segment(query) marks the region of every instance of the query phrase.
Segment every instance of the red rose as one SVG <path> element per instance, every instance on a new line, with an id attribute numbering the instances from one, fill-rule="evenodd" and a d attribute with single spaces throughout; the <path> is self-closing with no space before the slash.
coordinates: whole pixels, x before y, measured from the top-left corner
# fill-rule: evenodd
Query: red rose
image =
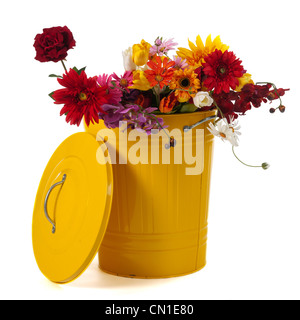
<path id="1" fill-rule="evenodd" d="M 35 38 L 34 46 L 36 50 L 36 55 L 35 59 L 41 62 L 46 62 L 50 61 L 57 62 L 62 60 L 66 58 L 68 50 L 72 48 L 76 45 L 72 32 L 66 27 L 59 27 L 47 28 L 43 29 L 43 34 L 38 34 Z"/>

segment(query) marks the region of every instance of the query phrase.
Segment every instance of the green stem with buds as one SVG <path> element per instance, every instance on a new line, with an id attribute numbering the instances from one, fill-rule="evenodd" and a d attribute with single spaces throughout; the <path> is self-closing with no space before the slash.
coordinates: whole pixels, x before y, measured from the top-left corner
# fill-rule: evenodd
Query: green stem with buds
<path id="1" fill-rule="evenodd" d="M 256 85 L 263 84 L 268 84 L 273 85 L 271 86 L 275 89 L 274 90 L 278 97 L 280 101 L 280 105 L 282 105 L 282 100 L 278 92 L 276 85 L 270 82 L 257 82 Z"/>
<path id="2" fill-rule="evenodd" d="M 234 150 L 234 145 L 232 148 L 232 151 L 236 159 L 244 165 L 250 167 L 256 168 L 260 168 L 260 167 L 264 169 L 265 170 L 267 170 L 269 168 L 269 164 L 267 163 L 263 163 L 262 165 L 256 166 L 250 165 L 245 163 L 238 158 Z"/>

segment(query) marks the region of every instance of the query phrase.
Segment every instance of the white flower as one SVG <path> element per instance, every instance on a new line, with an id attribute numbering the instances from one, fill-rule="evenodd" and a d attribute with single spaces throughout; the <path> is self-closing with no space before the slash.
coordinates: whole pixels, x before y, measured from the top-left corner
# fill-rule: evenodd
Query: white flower
<path id="1" fill-rule="evenodd" d="M 135 71 L 137 67 L 133 61 L 132 56 L 132 47 L 129 47 L 128 49 L 122 52 L 123 56 L 123 64 L 126 71 Z"/>
<path id="2" fill-rule="evenodd" d="M 228 119 L 230 120 L 229 125 L 226 119 L 225 120 L 227 123 L 230 131 L 228 134 L 230 137 L 232 145 L 237 146 L 238 146 L 238 142 L 239 140 L 238 136 L 241 135 L 241 132 L 239 131 L 241 127 L 238 125 L 238 121 L 234 120 L 233 116 Z"/>
<path id="3" fill-rule="evenodd" d="M 225 124 L 220 121 L 215 125 L 213 123 L 209 123 L 209 125 L 208 129 L 213 135 L 222 139 L 222 141 L 228 140 L 228 138 L 227 133 L 229 132 L 229 128 L 227 124 Z"/>
<path id="4" fill-rule="evenodd" d="M 219 121 L 216 125 L 216 127 L 213 123 L 209 123 L 209 127 L 208 130 L 214 135 L 222 139 L 222 141 L 228 141 L 234 146 L 238 146 L 238 140 L 239 142 L 238 136 L 242 134 L 237 130 L 241 129 L 237 122 L 232 119 L 234 118 L 230 118 L 230 122 L 229 122 L 225 119 Z"/>
<path id="5" fill-rule="evenodd" d="M 203 107 L 210 106 L 213 104 L 213 100 L 211 96 L 210 96 L 208 92 L 206 92 L 200 91 L 202 92 L 198 92 L 193 99 L 194 105 L 199 108 Z"/>

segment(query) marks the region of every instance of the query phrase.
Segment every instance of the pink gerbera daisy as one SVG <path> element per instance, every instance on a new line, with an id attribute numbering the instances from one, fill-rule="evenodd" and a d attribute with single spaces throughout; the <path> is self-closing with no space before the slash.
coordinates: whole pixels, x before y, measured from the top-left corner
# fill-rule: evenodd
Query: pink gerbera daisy
<path id="1" fill-rule="evenodd" d="M 107 93 L 109 94 L 110 98 L 108 102 L 108 104 L 119 106 L 123 95 L 122 91 L 117 87 L 113 85 L 112 80 L 112 75 L 108 76 L 107 74 L 102 74 L 104 75 L 100 75 L 97 79 L 97 81 L 101 88 L 102 87 L 107 86 Z"/>
<path id="2" fill-rule="evenodd" d="M 123 76 L 120 77 L 115 74 L 117 73 L 113 73 L 112 76 L 115 80 L 115 82 L 116 86 L 122 89 L 127 91 L 128 92 L 130 91 L 128 87 L 133 86 L 133 73 L 130 71 L 126 71 Z"/>

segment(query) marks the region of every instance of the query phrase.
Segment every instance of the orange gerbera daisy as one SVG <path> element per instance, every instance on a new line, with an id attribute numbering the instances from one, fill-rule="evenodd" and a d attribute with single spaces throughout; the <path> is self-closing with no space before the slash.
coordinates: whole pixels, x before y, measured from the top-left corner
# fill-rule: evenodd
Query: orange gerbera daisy
<path id="1" fill-rule="evenodd" d="M 147 63 L 147 65 L 152 69 L 144 71 L 145 75 L 151 86 L 152 87 L 156 86 L 158 84 L 160 87 L 161 90 L 165 85 L 168 85 L 171 80 L 173 76 L 174 72 L 173 66 L 175 65 L 175 61 L 171 61 L 166 57 L 162 57 L 155 56 L 152 60 Z"/>
<path id="2" fill-rule="evenodd" d="M 192 68 L 189 68 L 184 70 L 180 69 L 175 71 L 174 74 L 173 78 L 170 84 L 170 89 L 175 90 L 175 94 L 179 102 L 184 103 L 182 102 L 186 102 L 192 97 L 194 97 L 201 86 L 200 81 L 198 77 L 198 74 L 195 73 Z"/>
<path id="3" fill-rule="evenodd" d="M 205 45 L 204 44 L 200 36 L 198 35 L 196 39 L 196 45 L 194 44 L 189 40 L 189 46 L 191 50 L 184 48 L 178 48 L 177 55 L 183 59 L 186 59 L 187 63 L 195 68 L 201 67 L 204 62 L 205 57 L 206 57 L 210 54 L 216 50 L 219 50 L 223 52 L 223 53 L 230 48 L 226 45 L 221 42 L 220 36 L 216 37 L 212 42 L 211 35 L 208 36 L 206 40 Z"/>

